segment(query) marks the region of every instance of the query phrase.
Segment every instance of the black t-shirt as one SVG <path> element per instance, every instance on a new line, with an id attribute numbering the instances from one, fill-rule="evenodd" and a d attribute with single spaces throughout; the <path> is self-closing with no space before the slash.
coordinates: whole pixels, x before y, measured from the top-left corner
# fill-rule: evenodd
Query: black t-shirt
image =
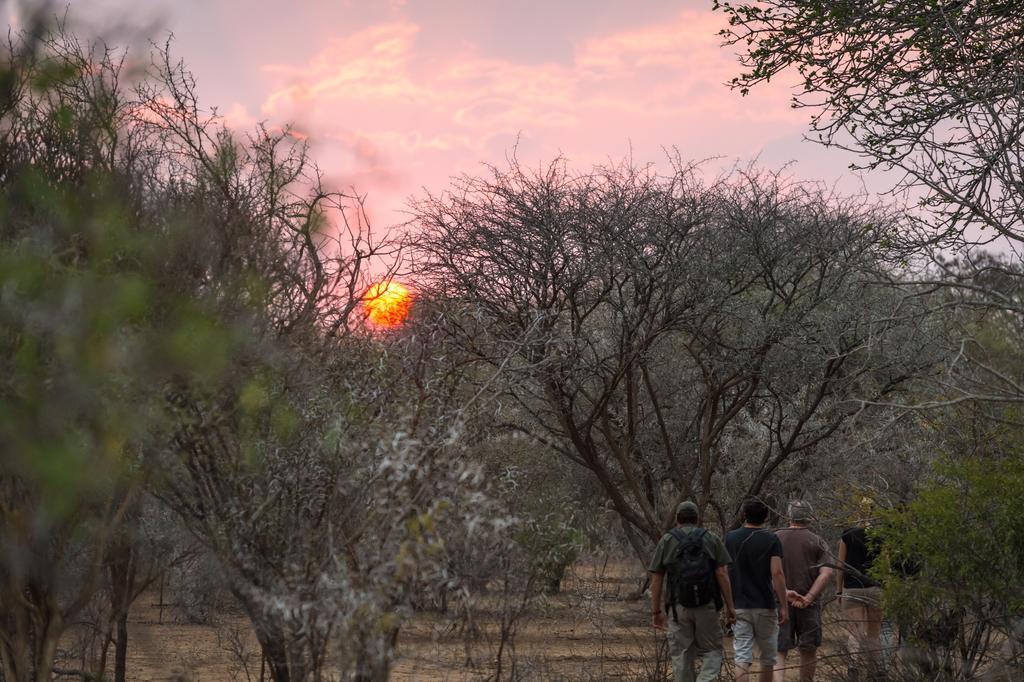
<path id="1" fill-rule="evenodd" d="M 734 562 L 730 566 L 730 579 L 736 609 L 774 609 L 777 605 L 771 577 L 771 556 L 783 557 L 782 544 L 773 532 L 763 529 L 742 527 L 729 533 L 726 539 L 726 547 Z"/>
<path id="2" fill-rule="evenodd" d="M 878 553 L 876 545 L 867 538 L 866 530 L 860 526 L 845 531 L 841 537 L 846 549 L 845 563 L 865 576 L 877 557 Z M 843 588 L 861 588 L 878 586 L 878 583 L 865 577 L 863 580 L 844 567 L 843 582 Z"/>

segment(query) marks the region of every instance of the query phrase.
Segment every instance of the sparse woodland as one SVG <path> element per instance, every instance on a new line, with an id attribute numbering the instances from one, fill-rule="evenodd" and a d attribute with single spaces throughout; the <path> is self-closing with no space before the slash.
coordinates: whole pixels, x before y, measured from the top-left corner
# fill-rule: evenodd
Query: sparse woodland
<path id="1" fill-rule="evenodd" d="M 886 612 L 904 653 L 887 654 L 889 679 L 1013 679 L 1024 670 L 1024 482 L 1021 207 L 1024 190 L 1024 2 L 774 2 L 714 3 L 730 24 L 722 39 L 741 50 L 736 97 L 786 69 L 803 75 L 795 106 L 809 108 L 812 135 L 860 154 L 865 169 L 899 168 L 904 183 L 887 196 L 843 196 L 781 170 L 743 164 L 721 174 L 678 153 L 657 165 L 617 164 L 581 169 L 565 158 L 532 167 L 516 160 L 419 196 L 404 227 L 370 226 L 359 194 L 327 187 L 302 138 L 285 129 L 230 130 L 196 94 L 195 81 L 167 43 L 140 54 L 88 40 L 44 10 L 0 50 L 0 681 L 132 680 L 133 610 L 158 600 L 161 616 L 215 627 L 239 680 L 388 680 L 405 653 L 403 636 L 417 623 L 432 622 L 455 654 L 447 671 L 452 679 L 573 679 L 573 673 L 543 666 L 516 637 L 547 622 L 557 605 L 598 610 L 608 594 L 572 593 L 603 561 L 626 567 L 616 598 L 627 613 L 648 588 L 643 567 L 681 500 L 696 500 L 708 528 L 735 529 L 742 501 L 755 496 L 779 511 L 795 496 L 814 503 L 823 535 L 834 541 L 866 496 L 876 505 Z M 603 632 L 585 679 L 667 680 L 664 654 L 649 631 L 634 658 L 605 659 Z M 405 323 L 384 330 L 367 323 L 363 300 L 375 282 L 405 282 L 416 295 Z M 842 680 L 846 664 L 821 672 Z"/>

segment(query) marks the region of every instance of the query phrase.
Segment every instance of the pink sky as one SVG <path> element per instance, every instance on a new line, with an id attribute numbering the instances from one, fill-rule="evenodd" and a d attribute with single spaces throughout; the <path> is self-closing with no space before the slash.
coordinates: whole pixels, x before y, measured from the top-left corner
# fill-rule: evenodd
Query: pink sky
<path id="1" fill-rule="evenodd" d="M 678 148 L 684 158 L 724 157 L 708 166 L 711 171 L 756 157 L 773 168 L 794 160 L 793 173 L 854 189 L 860 185 L 844 172 L 850 158 L 801 141 L 808 115 L 791 109 L 786 84 L 774 83 L 743 98 L 722 84 L 738 70 L 732 50 L 718 45 L 722 17 L 709 11 L 710 2 L 650 0 L 644 3 L 585 0 L 460 0 L 269 1 L 263 0 L 92 0 L 72 4 L 72 15 L 92 26 L 108 26 L 113 19 L 157 26 L 151 32 L 156 40 L 173 31 L 176 51 L 196 74 L 203 103 L 217 107 L 233 126 L 242 128 L 263 120 L 274 126 L 290 122 L 310 138 L 315 158 L 333 183 L 367 195 L 372 218 L 378 226 L 399 222 L 409 197 L 443 189 L 454 174 L 479 172 L 482 162 L 501 164 L 518 140 L 518 158 L 532 165 L 563 154 L 578 168 L 631 154 L 635 162 L 664 162 L 664 148 Z"/>

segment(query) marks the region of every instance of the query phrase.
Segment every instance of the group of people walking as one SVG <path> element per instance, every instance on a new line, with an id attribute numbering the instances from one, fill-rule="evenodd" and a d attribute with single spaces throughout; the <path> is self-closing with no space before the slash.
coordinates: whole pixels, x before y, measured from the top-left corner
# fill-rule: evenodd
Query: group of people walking
<path id="1" fill-rule="evenodd" d="M 770 509 L 761 500 L 748 500 L 743 507 L 744 526 L 728 533 L 724 541 L 714 533 L 699 527 L 699 507 L 690 500 L 679 505 L 676 512 L 677 525 L 660 539 L 650 564 L 653 626 L 667 632 L 675 682 L 692 682 L 696 657 L 702 660 L 698 682 L 718 680 L 723 661 L 723 631 L 718 611 L 724 607 L 726 618 L 733 631 L 734 660 L 737 682 L 748 681 L 756 649 L 762 682 L 783 681 L 791 650 L 797 649 L 801 681 L 814 680 L 818 648 L 822 642 L 822 597 L 834 579 L 858 648 L 877 651 L 881 619 L 881 589 L 865 574 L 875 557 L 862 525 L 844 532 L 836 553 L 831 552 L 826 541 L 809 528 L 814 516 L 810 504 L 796 499 L 787 506 L 788 526 L 773 531 L 766 528 Z"/>

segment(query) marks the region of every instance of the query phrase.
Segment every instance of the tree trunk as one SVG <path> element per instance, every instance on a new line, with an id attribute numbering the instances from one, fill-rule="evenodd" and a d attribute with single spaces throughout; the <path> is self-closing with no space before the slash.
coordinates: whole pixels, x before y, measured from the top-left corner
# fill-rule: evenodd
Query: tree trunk
<path id="1" fill-rule="evenodd" d="M 292 682 L 287 657 L 282 647 L 275 642 L 266 642 L 262 644 L 264 654 L 270 674 L 270 677 L 273 682 Z M 298 680 L 294 682 L 302 682 Z"/>
<path id="2" fill-rule="evenodd" d="M 59 641 L 65 630 L 65 619 L 55 598 L 38 585 L 9 578 L 8 582 L 0 588 L 0 679 L 16 682 L 50 682 Z"/>
<path id="3" fill-rule="evenodd" d="M 135 596 L 136 580 L 136 555 L 135 550 L 128 538 L 122 534 L 112 546 L 108 558 L 108 569 L 111 585 L 111 617 L 114 621 L 116 630 L 114 673 L 115 682 L 126 682 L 126 662 L 128 642 L 128 612 Z"/>
<path id="4" fill-rule="evenodd" d="M 164 593 L 166 578 L 166 573 L 161 571 L 160 580 L 158 606 L 158 623 L 163 624 L 163 619 L 162 619 L 164 607 Z"/>
<path id="5" fill-rule="evenodd" d="M 35 682 L 51 682 L 58 643 L 64 629 L 62 619 L 57 614 L 51 614 L 49 619 L 40 636 L 40 641 L 37 651 L 35 665 Z"/>
<path id="6" fill-rule="evenodd" d="M 304 682 L 311 679 L 318 679 L 318 672 L 308 659 L 302 643 L 290 639 L 288 634 L 275 626 L 271 625 L 273 632 L 268 631 L 268 627 L 265 623 L 262 627 L 257 627 L 257 634 L 272 682 Z"/>
<path id="7" fill-rule="evenodd" d="M 621 527 L 628 542 L 637 557 L 642 564 L 646 566 L 650 558 L 649 554 L 654 550 L 654 544 L 644 542 L 644 536 L 640 536 L 629 522 L 624 518 L 620 517 Z"/>
<path id="8" fill-rule="evenodd" d="M 103 679 L 105 675 L 107 661 L 110 645 L 113 640 L 113 634 L 111 631 L 111 626 L 108 622 L 104 627 L 102 635 L 99 663 L 96 668 L 96 674 L 98 678 Z M 81 666 L 81 670 L 86 670 L 88 665 L 86 648 L 83 647 Z"/>
<path id="9" fill-rule="evenodd" d="M 357 660 L 357 668 L 353 678 L 355 682 L 385 682 L 389 679 L 390 667 L 389 651 L 396 645 L 399 632 L 399 628 L 393 628 L 391 632 L 386 636 L 387 650 L 374 652 L 371 639 L 366 633 L 360 633 L 358 644 L 360 649 Z"/>
<path id="10" fill-rule="evenodd" d="M 309 670 L 300 641 L 298 646 L 292 646 L 293 640 L 283 626 L 272 617 L 268 617 L 263 610 L 257 598 L 250 597 L 250 592 L 246 587 L 235 584 L 230 587 L 232 593 L 247 614 L 261 648 L 263 657 L 271 682 L 303 682 L 310 677 L 316 679 L 317 670 Z M 263 673 L 261 661 L 261 679 Z"/>
<path id="11" fill-rule="evenodd" d="M 128 644 L 128 625 L 127 627 L 128 615 L 127 610 L 125 610 L 118 616 L 117 623 L 117 633 L 115 655 L 115 682 L 126 682 L 126 660 Z"/>

